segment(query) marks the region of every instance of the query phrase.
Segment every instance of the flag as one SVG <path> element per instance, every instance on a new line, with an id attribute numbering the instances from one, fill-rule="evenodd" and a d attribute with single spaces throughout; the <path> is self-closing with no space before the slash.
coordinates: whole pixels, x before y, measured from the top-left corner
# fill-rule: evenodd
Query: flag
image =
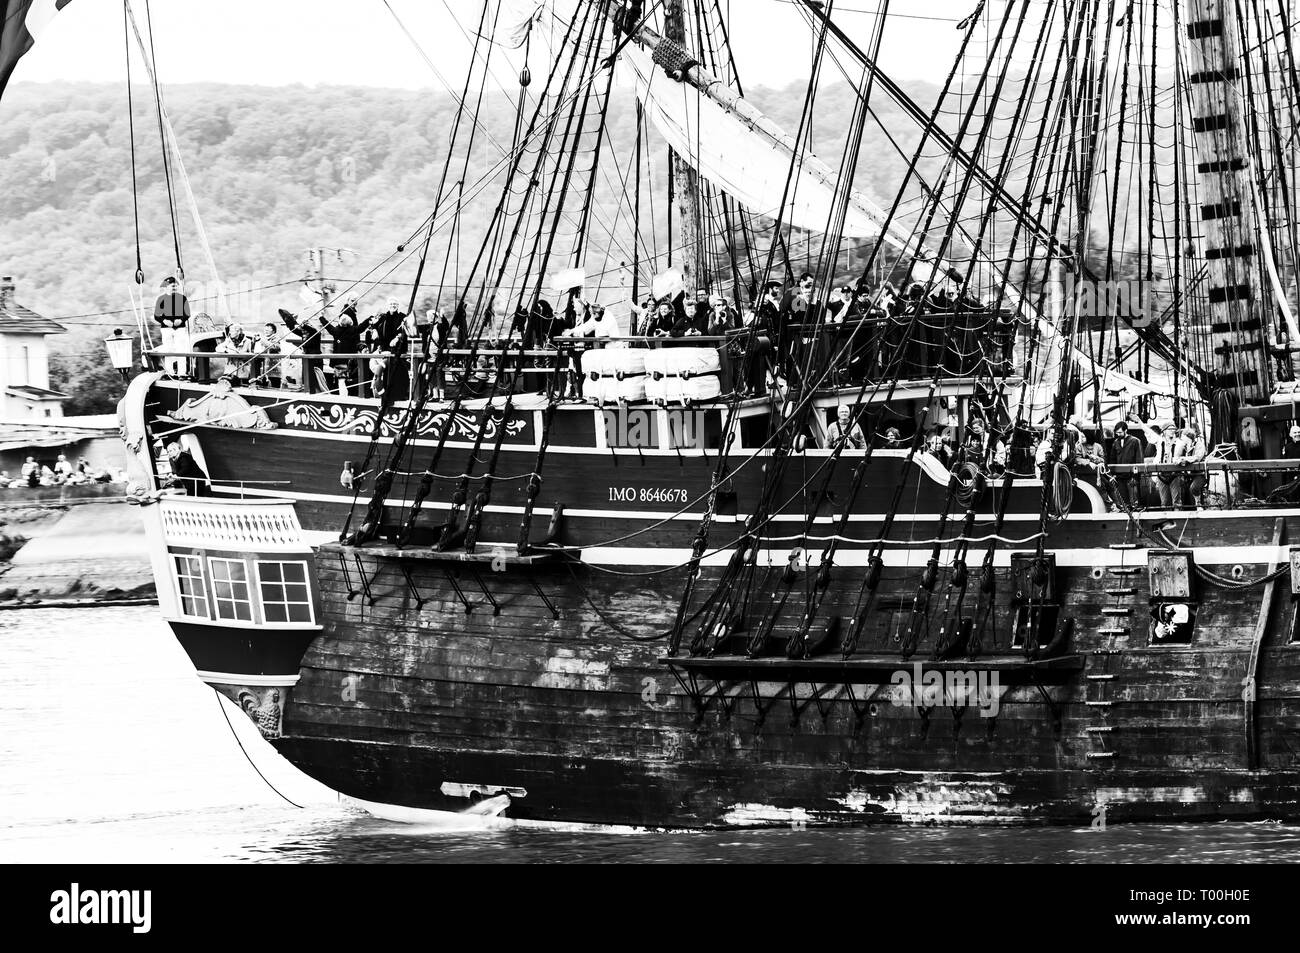
<path id="1" fill-rule="evenodd" d="M 507 48 L 516 49 L 524 44 L 534 24 L 540 23 L 544 13 L 544 4 L 539 0 L 501 0 L 501 7 L 498 15 L 494 34 L 485 38 L 494 43 Z"/>
<path id="2" fill-rule="evenodd" d="M 2 96 L 8 81 L 19 59 L 28 51 L 55 14 L 66 6 L 71 0 L 0 0 L 0 13 L 3 17 L 3 23 L 0 27 L 0 96 Z"/>

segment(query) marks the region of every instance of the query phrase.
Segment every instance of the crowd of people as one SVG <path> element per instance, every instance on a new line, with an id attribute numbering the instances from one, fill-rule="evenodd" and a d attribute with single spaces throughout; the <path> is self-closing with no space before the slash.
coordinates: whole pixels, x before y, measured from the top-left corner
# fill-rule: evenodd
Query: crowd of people
<path id="1" fill-rule="evenodd" d="M 1049 461 L 1065 465 L 1073 475 L 1097 486 L 1113 510 L 1203 507 L 1208 481 L 1205 472 L 1191 466 L 1207 459 L 1208 446 L 1200 424 L 1190 420 L 1181 426 L 1169 421 L 1158 428 L 1160 437 L 1151 448 L 1131 432 L 1130 424 L 1122 421 L 1101 430 L 1090 440 L 1079 417 L 1071 417 L 1060 429 L 1032 428 L 1024 423 L 998 428 L 973 415 L 965 428 L 932 426 L 923 431 L 918 447 L 949 469 L 960 463 L 974 465 L 986 477 L 1000 477 L 1008 473 L 1020 478 L 1038 478 Z M 905 436 L 896 425 L 879 430 L 869 427 L 869 438 L 858 421 L 861 409 L 842 404 L 826 429 L 825 447 L 863 450 L 870 446 L 880 449 L 909 449 L 916 433 Z M 1281 456 L 1300 460 L 1300 425 L 1292 427 Z M 1148 473 L 1111 472 L 1111 467 L 1144 464 L 1159 465 Z"/>
<path id="2" fill-rule="evenodd" d="M 700 287 L 629 303 L 626 329 L 611 310 L 590 300 L 580 284 L 561 293 L 555 305 L 542 297 L 499 315 L 494 298 L 481 317 L 483 330 L 496 345 L 516 344 L 529 349 L 551 348 L 564 338 L 630 338 L 731 340 L 731 353 L 745 361 L 734 383 L 746 395 L 766 394 L 769 374 L 794 383 L 808 366 L 816 369 L 822 384 L 858 384 L 873 375 L 926 378 L 942 368 L 952 374 L 972 374 L 981 360 L 1009 361 L 1014 332 L 1009 315 L 992 319 L 983 305 L 950 280 L 928 287 L 915 282 L 902 293 L 886 280 L 874 288 L 865 281 L 819 293 L 814 276 L 807 272 L 791 283 L 771 279 L 755 290 L 747 306 Z M 277 319 L 254 328 L 236 321 L 221 329 L 206 315 L 191 316 L 189 303 L 177 282 L 169 277 L 161 286 L 153 314 L 163 334 L 163 350 L 191 350 L 213 355 L 194 363 L 171 361 L 168 371 L 202 377 L 230 376 L 236 384 L 405 398 L 421 386 L 439 386 L 436 371 L 414 369 L 412 354 L 436 359 L 447 349 L 467 346 L 471 333 L 465 304 L 413 313 L 394 297 L 366 316 L 357 297 L 343 298 L 339 306 L 302 314 L 279 308 Z M 918 316 L 945 313 L 979 314 L 981 321 L 942 327 Z M 570 389 L 578 397 L 581 385 L 577 380 Z"/>
<path id="3" fill-rule="evenodd" d="M 27 456 L 17 475 L 12 475 L 6 470 L 0 470 L 0 487 L 6 488 L 70 486 L 119 482 L 126 482 L 125 470 L 94 464 L 80 457 L 74 465 L 65 454 L 60 453 L 54 462 L 38 461 L 35 456 Z"/>

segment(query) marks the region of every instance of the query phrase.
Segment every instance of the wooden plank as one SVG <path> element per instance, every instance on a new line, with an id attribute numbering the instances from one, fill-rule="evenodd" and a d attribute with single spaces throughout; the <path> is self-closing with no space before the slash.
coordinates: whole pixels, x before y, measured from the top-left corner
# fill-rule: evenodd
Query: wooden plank
<path id="1" fill-rule="evenodd" d="M 1247 756 L 1247 767 L 1252 770 L 1258 768 L 1258 729 L 1256 707 L 1257 681 L 1260 649 L 1267 630 L 1267 625 L 1278 581 L 1274 579 L 1268 582 L 1262 597 L 1260 610 L 1251 644 L 1250 656 L 1242 689 L 1242 696 L 1244 700 L 1244 726 Z M 1283 541 L 1285 524 L 1282 519 L 1276 519 L 1273 535 L 1273 547 L 1279 547 Z M 1277 558 L 1270 561 L 1269 573 L 1277 570 Z"/>

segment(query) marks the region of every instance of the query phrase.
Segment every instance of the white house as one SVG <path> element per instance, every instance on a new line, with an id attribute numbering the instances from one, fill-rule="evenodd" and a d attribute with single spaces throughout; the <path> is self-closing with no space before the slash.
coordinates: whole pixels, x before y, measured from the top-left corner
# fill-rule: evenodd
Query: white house
<path id="1" fill-rule="evenodd" d="M 11 277 L 0 277 L 0 421 L 13 421 L 62 417 L 62 402 L 67 396 L 50 389 L 46 335 L 65 333 L 65 328 L 53 321 L 46 319 L 14 301 L 15 286 Z"/>

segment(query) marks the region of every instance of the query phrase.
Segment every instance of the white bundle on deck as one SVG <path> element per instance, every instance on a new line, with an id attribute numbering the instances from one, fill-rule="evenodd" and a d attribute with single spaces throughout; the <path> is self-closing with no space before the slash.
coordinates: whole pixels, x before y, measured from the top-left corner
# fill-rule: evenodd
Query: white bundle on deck
<path id="1" fill-rule="evenodd" d="M 641 349 L 609 349 L 597 348 L 586 351 L 581 357 L 581 366 L 587 380 L 584 384 L 583 394 L 588 401 L 598 404 L 620 402 L 638 402 L 646 400 L 646 358 L 651 352 Z"/>

